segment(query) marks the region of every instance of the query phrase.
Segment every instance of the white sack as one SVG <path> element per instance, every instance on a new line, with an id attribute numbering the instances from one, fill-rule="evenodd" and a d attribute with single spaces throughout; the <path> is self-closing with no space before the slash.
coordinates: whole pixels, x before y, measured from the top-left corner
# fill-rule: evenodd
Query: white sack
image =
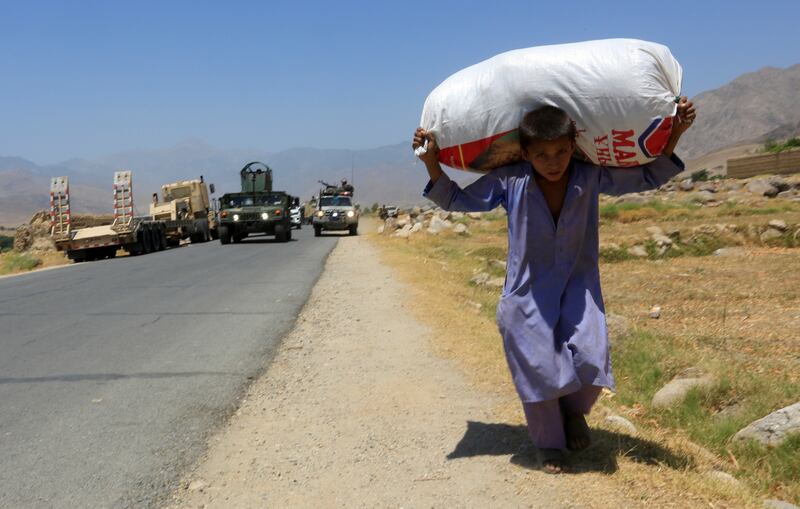
<path id="1" fill-rule="evenodd" d="M 570 44 L 536 47 L 506 52 L 455 73 L 434 89 L 425 101 L 420 125 L 435 134 L 441 150 L 440 162 L 454 168 L 484 172 L 519 160 L 517 128 L 524 114 L 543 105 L 553 105 L 565 110 L 578 125 L 578 148 L 595 164 L 621 167 L 637 165 L 651 161 L 663 150 L 672 127 L 672 117 L 676 112 L 675 96 L 680 95 L 682 69 L 667 47 L 655 43 L 630 39 L 611 39 Z"/>

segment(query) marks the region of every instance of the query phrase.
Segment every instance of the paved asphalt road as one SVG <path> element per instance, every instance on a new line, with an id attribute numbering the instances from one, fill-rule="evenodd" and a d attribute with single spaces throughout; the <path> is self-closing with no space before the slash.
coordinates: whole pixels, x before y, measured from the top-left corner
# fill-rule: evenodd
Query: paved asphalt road
<path id="1" fill-rule="evenodd" d="M 246 385 L 266 367 L 279 340 L 291 328 L 336 241 L 336 237 L 314 238 L 311 227 L 295 232 L 295 240 L 285 245 L 259 236 L 237 245 L 222 246 L 217 242 L 187 246 L 149 255 L 80 264 L 0 280 L 0 508 L 158 507 L 188 465 L 202 453 L 207 436 L 229 415 Z"/>

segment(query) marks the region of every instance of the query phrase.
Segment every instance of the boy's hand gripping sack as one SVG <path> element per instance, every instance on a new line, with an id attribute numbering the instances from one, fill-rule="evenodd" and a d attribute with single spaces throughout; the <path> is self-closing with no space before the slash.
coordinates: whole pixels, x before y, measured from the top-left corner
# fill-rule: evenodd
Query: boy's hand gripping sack
<path id="1" fill-rule="evenodd" d="M 576 123 L 578 134 L 577 146 L 589 160 L 598 165 L 624 167 L 639 165 L 652 161 L 666 146 L 672 127 L 672 117 L 676 112 L 675 97 L 680 95 L 682 69 L 667 47 L 655 43 L 629 39 L 611 39 L 570 44 L 536 47 L 506 52 L 455 73 L 434 89 L 425 101 L 420 126 L 436 135 L 442 163 L 453 168 L 482 172 L 520 160 L 517 129 L 524 114 L 543 105 L 553 105 L 565 110 Z"/>

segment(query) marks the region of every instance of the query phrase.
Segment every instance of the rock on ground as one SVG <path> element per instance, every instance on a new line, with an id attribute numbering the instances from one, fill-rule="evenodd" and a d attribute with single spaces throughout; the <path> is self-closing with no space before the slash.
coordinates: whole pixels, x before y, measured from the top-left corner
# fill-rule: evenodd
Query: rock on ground
<path id="1" fill-rule="evenodd" d="M 631 247 L 627 250 L 630 255 L 640 258 L 644 258 L 648 256 L 647 250 L 643 246 L 639 245 L 636 245 Z"/>
<path id="2" fill-rule="evenodd" d="M 777 229 L 769 228 L 763 232 L 759 237 L 762 243 L 766 243 L 772 240 L 777 239 L 783 237 L 783 233 Z"/>
<path id="3" fill-rule="evenodd" d="M 438 216 L 434 215 L 431 219 L 428 229 L 428 232 L 432 234 L 437 234 L 442 232 L 443 230 L 451 228 L 453 226 L 451 222 Z"/>
<path id="4" fill-rule="evenodd" d="M 760 180 L 754 180 L 749 182 L 746 186 L 747 191 L 757 195 L 771 197 L 775 197 L 779 192 L 778 188 L 773 185 L 768 181 L 758 179 Z"/>
<path id="5" fill-rule="evenodd" d="M 635 426 L 632 422 L 625 418 L 617 415 L 609 415 L 604 420 L 607 425 L 613 429 L 619 431 L 632 435 L 636 435 L 637 431 Z"/>
<path id="6" fill-rule="evenodd" d="M 693 376 L 700 374 L 695 371 L 678 376 L 669 382 L 654 395 L 651 403 L 654 408 L 666 408 L 681 403 L 689 391 L 695 388 L 702 388 L 710 386 L 713 382 L 713 378 L 707 375 Z"/>
<path id="7" fill-rule="evenodd" d="M 631 326 L 629 319 L 625 316 L 613 313 L 606 313 L 606 322 L 607 328 L 611 341 L 627 336 L 630 332 Z"/>
<path id="8" fill-rule="evenodd" d="M 800 509 L 799 507 L 791 503 L 776 499 L 768 499 L 764 501 L 763 506 L 766 509 Z"/>
<path id="9" fill-rule="evenodd" d="M 800 401 L 794 404 L 778 410 L 750 424 L 735 434 L 733 439 L 740 440 L 745 440 L 750 439 L 755 440 L 767 446 L 774 446 L 778 445 L 792 433 L 800 433 Z"/>
<path id="10" fill-rule="evenodd" d="M 738 488 L 742 488 L 745 486 L 740 481 L 730 474 L 723 471 L 717 470 L 712 470 L 705 473 L 708 478 L 716 480 Z"/>

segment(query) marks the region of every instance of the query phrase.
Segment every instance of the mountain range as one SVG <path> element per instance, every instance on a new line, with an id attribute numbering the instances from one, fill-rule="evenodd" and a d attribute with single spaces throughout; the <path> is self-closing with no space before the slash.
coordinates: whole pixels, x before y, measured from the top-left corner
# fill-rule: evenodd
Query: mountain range
<path id="1" fill-rule="evenodd" d="M 203 175 L 206 181 L 215 184 L 218 196 L 225 192 L 239 190 L 238 170 L 249 161 L 261 161 L 273 168 L 275 188 L 308 200 L 319 188 L 319 180 L 335 183 L 342 179 L 352 180 L 355 185 L 357 200 L 365 206 L 375 203 L 393 203 L 403 205 L 423 202 L 421 190 L 427 180 L 424 167 L 416 163 L 408 141 L 367 150 L 294 148 L 278 152 L 258 150 L 216 148 L 203 140 L 189 139 L 168 148 L 131 150 L 94 158 L 72 159 L 58 164 L 42 166 L 20 157 L 0 157 L 0 225 L 11 226 L 25 222 L 36 210 L 48 207 L 49 177 L 69 175 L 73 210 L 77 212 L 109 213 L 111 208 L 111 183 L 114 170 L 129 169 L 133 171 L 135 200 L 139 213 L 145 213 L 151 196 L 164 183 Z M 800 135 L 800 64 L 784 69 L 769 67 L 743 75 L 720 88 L 702 93 L 693 99 L 698 108 L 698 120 L 679 145 L 678 150 L 685 160 L 695 159 L 712 152 L 735 146 Z M 476 175 L 453 171 L 452 175 L 462 184 L 474 180 Z"/>

